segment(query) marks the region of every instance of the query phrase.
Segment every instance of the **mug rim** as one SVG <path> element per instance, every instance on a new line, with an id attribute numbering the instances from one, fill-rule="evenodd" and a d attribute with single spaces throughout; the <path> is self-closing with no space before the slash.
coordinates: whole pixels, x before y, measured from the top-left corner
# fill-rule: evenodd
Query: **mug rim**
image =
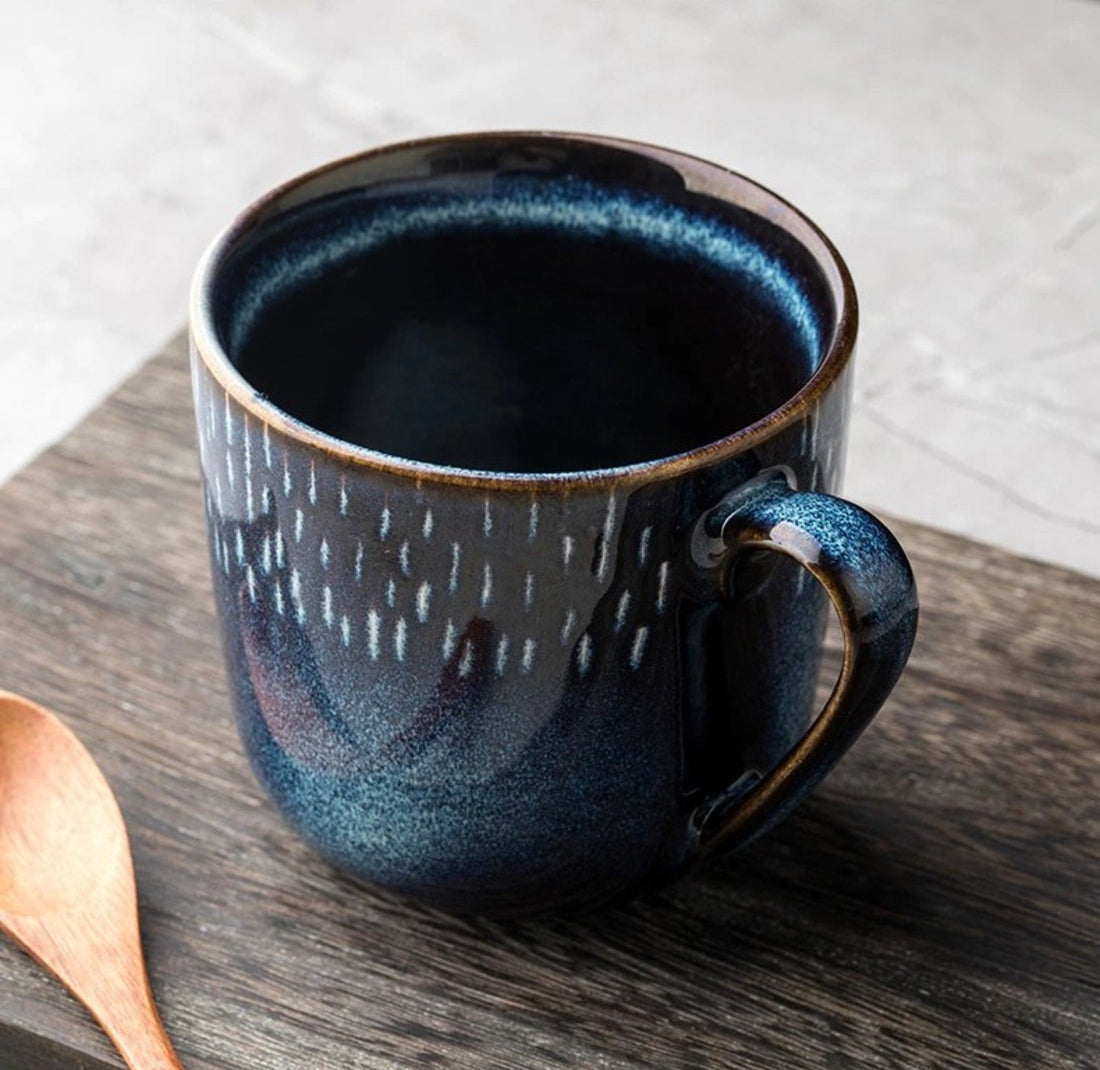
<path id="1" fill-rule="evenodd" d="M 853 281 L 844 260 L 823 231 L 798 208 L 765 186 L 733 170 L 692 155 L 641 141 L 593 134 L 528 130 L 501 130 L 439 135 L 390 143 L 338 158 L 287 180 L 245 207 L 211 242 L 197 264 L 190 291 L 189 331 L 192 350 L 229 397 L 255 418 L 286 437 L 350 467 L 357 466 L 424 483 L 449 484 L 491 490 L 533 491 L 549 487 L 585 489 L 636 484 L 669 478 L 727 459 L 754 447 L 805 415 L 821 398 L 849 363 L 858 326 L 858 306 Z M 835 321 L 823 353 L 811 375 L 798 390 L 763 417 L 720 438 L 673 455 L 618 466 L 570 471 L 525 473 L 465 468 L 409 459 L 345 441 L 290 415 L 258 392 L 231 362 L 215 330 L 213 291 L 221 267 L 238 242 L 256 226 L 291 202 L 312 200 L 324 193 L 299 198 L 294 195 L 340 172 L 388 154 L 443 145 L 472 144 L 510 138 L 556 142 L 582 142 L 641 155 L 676 168 L 688 190 L 736 205 L 775 223 L 802 246 L 822 271 L 835 305 Z"/>

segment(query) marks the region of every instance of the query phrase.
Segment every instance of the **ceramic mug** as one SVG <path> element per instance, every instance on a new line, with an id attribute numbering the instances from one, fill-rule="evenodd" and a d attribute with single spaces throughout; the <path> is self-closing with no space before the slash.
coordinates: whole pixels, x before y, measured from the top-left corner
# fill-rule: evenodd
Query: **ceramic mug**
<path id="1" fill-rule="evenodd" d="M 590 907 L 668 882 L 716 851 L 744 844 L 778 821 L 822 778 L 874 715 L 904 668 L 918 615 L 912 571 L 893 536 L 870 514 L 833 495 L 841 475 L 857 304 L 848 272 L 832 245 L 804 215 L 759 185 L 710 163 L 652 146 L 592 136 L 504 133 L 436 138 L 369 151 L 296 178 L 247 209 L 208 250 L 195 277 L 191 316 L 194 395 L 216 599 L 240 731 L 257 776 L 293 826 L 338 866 L 363 879 L 453 910 L 503 915 Z M 814 718 L 815 677 L 830 599 L 844 631 L 844 663 L 831 698 Z"/>

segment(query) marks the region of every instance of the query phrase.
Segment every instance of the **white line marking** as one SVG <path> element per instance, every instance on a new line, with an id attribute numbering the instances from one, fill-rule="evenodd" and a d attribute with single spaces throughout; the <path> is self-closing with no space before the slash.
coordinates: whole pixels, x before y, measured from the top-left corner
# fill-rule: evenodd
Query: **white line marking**
<path id="1" fill-rule="evenodd" d="M 334 623 L 335 619 L 333 611 L 333 601 L 331 587 L 326 584 L 323 588 L 322 602 L 323 608 L 323 618 L 326 625 L 331 629 Z"/>
<path id="2" fill-rule="evenodd" d="M 289 497 L 292 487 L 292 481 L 289 468 L 288 453 L 284 449 L 283 458 L 283 483 L 284 497 Z"/>
<path id="3" fill-rule="evenodd" d="M 346 614 L 341 616 L 340 626 L 342 641 L 345 647 L 349 646 L 351 631 L 349 617 Z"/>
<path id="4" fill-rule="evenodd" d="M 244 565 L 245 561 L 245 549 L 242 530 L 238 525 L 235 530 L 235 542 L 236 560 L 239 565 Z"/>
<path id="5" fill-rule="evenodd" d="M 604 579 L 610 554 L 611 541 L 614 531 L 616 503 L 615 493 L 611 492 L 608 498 L 608 504 L 599 549 L 596 577 L 600 582 Z"/>
<path id="6" fill-rule="evenodd" d="M 266 575 L 270 575 L 273 563 L 272 553 L 271 538 L 270 533 L 265 533 L 262 544 L 261 555 L 261 563 L 263 570 Z"/>
<path id="7" fill-rule="evenodd" d="M 404 616 L 398 618 L 395 625 L 394 638 L 394 648 L 396 657 L 399 662 L 403 662 L 405 657 L 407 625 Z"/>
<path id="8" fill-rule="evenodd" d="M 448 619 L 445 626 L 444 635 L 442 646 L 442 655 L 444 662 L 449 661 L 454 651 L 455 643 L 457 636 L 456 630 L 452 620 Z"/>
<path id="9" fill-rule="evenodd" d="M 580 638 L 577 645 L 576 652 L 577 667 L 579 675 L 583 677 L 587 674 L 591 666 L 592 656 L 592 640 L 586 631 Z"/>
<path id="10" fill-rule="evenodd" d="M 563 561 L 564 569 L 568 571 L 573 554 L 574 546 L 574 540 L 570 535 L 564 535 L 562 541 Z"/>
<path id="11" fill-rule="evenodd" d="M 658 589 L 656 602 L 656 606 L 658 613 L 663 613 L 666 607 L 667 601 L 667 589 L 670 563 L 667 561 L 663 561 L 659 568 L 658 581 Z"/>
<path id="12" fill-rule="evenodd" d="M 533 603 L 534 595 L 534 577 L 532 572 L 528 571 L 525 576 L 524 597 L 524 601 L 525 609 L 530 609 Z"/>
<path id="13" fill-rule="evenodd" d="M 301 508 L 296 508 L 295 531 L 295 542 L 300 543 L 302 539 L 304 520 L 304 515 Z"/>
<path id="14" fill-rule="evenodd" d="M 492 589 L 492 571 L 489 562 L 485 562 L 483 573 L 483 583 L 480 598 L 480 603 L 483 608 L 488 606 L 491 599 Z"/>
<path id="15" fill-rule="evenodd" d="M 472 663 L 474 651 L 472 641 L 467 639 L 464 643 L 461 657 L 458 666 L 458 670 L 460 678 L 464 678 L 469 675 L 472 668 Z"/>
<path id="16" fill-rule="evenodd" d="M 284 554 L 285 548 L 284 539 L 281 528 L 277 527 L 275 534 L 275 557 L 276 567 L 283 568 L 285 564 L 285 558 Z"/>
<path id="17" fill-rule="evenodd" d="M 233 427 L 229 395 L 225 392 L 224 399 L 224 422 L 226 439 L 227 445 L 233 445 Z"/>
<path id="18" fill-rule="evenodd" d="M 252 566 L 250 564 L 246 566 L 246 580 L 248 588 L 250 600 L 253 604 L 256 602 L 256 580 Z"/>
<path id="19" fill-rule="evenodd" d="M 357 582 L 361 582 L 362 578 L 362 567 L 364 555 L 364 548 L 361 540 L 357 540 L 357 544 L 355 560 L 355 578 Z"/>
<path id="20" fill-rule="evenodd" d="M 291 571 L 290 583 L 291 585 L 291 597 L 296 607 L 297 613 L 297 619 L 302 624 L 305 620 L 305 609 L 302 594 L 300 574 L 296 568 Z"/>
<path id="21" fill-rule="evenodd" d="M 399 553 L 399 561 L 402 574 L 407 577 L 411 575 L 410 556 L 410 546 L 407 538 L 401 545 Z"/>
<path id="22" fill-rule="evenodd" d="M 643 625 L 636 629 L 630 655 L 630 662 L 631 668 L 637 670 L 641 663 L 648 634 L 648 627 Z"/>
<path id="23" fill-rule="evenodd" d="M 379 537 L 383 542 L 388 536 L 391 525 L 391 513 L 387 504 L 383 509 L 381 516 L 379 532 Z"/>
<path id="24" fill-rule="evenodd" d="M 449 590 L 452 594 L 457 590 L 459 575 L 460 553 L 460 546 L 457 541 L 452 544 L 452 561 L 449 582 Z"/>
<path id="25" fill-rule="evenodd" d="M 497 646 L 496 659 L 496 663 L 495 667 L 497 676 L 502 676 L 506 667 L 509 644 L 509 639 L 506 634 L 501 636 Z"/>
<path id="26" fill-rule="evenodd" d="M 432 511 L 429 507 L 425 513 L 422 529 L 423 538 L 428 541 L 431 537 L 434 525 L 434 519 Z"/>
<path id="27" fill-rule="evenodd" d="M 426 623 L 428 619 L 430 608 L 430 603 L 432 590 L 431 585 L 428 581 L 424 581 L 418 589 L 416 599 L 416 607 L 417 617 L 420 623 Z"/>
<path id="28" fill-rule="evenodd" d="M 560 642 L 565 645 L 576 621 L 576 614 L 574 609 L 570 608 L 567 612 L 560 632 Z"/>
<path id="29" fill-rule="evenodd" d="M 272 459 L 269 424 L 263 423 L 263 433 L 262 437 L 266 468 L 270 471 L 272 468 Z"/>
<path id="30" fill-rule="evenodd" d="M 277 577 L 274 583 L 274 597 L 276 609 L 279 616 L 284 616 L 284 606 L 281 582 Z"/>
<path id="31" fill-rule="evenodd" d="M 315 468 L 315 461 L 311 460 L 310 465 L 310 479 L 308 493 L 309 500 L 311 505 L 316 505 L 317 497 L 316 475 Z"/>
<path id="32" fill-rule="evenodd" d="M 368 629 L 368 643 L 370 656 L 372 660 L 377 661 L 380 653 L 379 644 L 380 620 L 379 614 L 373 608 L 369 610 L 367 619 Z"/>
<path id="33" fill-rule="evenodd" d="M 648 524 L 642 531 L 639 539 L 638 556 L 638 561 L 640 566 L 644 566 L 648 557 L 652 526 Z"/>
<path id="34" fill-rule="evenodd" d="M 324 569 L 328 569 L 330 564 L 331 556 L 329 545 L 327 541 L 327 537 L 323 537 L 320 546 L 319 554 L 321 563 Z"/>
<path id="35" fill-rule="evenodd" d="M 341 475 L 339 502 L 339 509 L 340 515 L 347 516 L 348 512 L 349 499 L 346 484 L 346 476 Z"/>
<path id="36" fill-rule="evenodd" d="M 537 644 L 535 638 L 527 638 L 524 642 L 522 660 L 522 670 L 525 674 L 530 672 L 533 666 L 534 657 Z"/>
<path id="37" fill-rule="evenodd" d="M 629 591 L 624 590 L 618 602 L 615 615 L 614 630 L 617 632 L 621 631 L 624 625 L 629 608 L 631 596 Z"/>
<path id="38" fill-rule="evenodd" d="M 539 504 L 536 499 L 531 502 L 529 517 L 529 528 L 528 535 L 529 541 L 533 541 L 537 535 L 539 516 Z"/>
<path id="39" fill-rule="evenodd" d="M 483 532 L 485 536 L 489 537 L 492 531 L 493 521 L 490 506 L 490 502 L 488 496 L 484 500 Z"/>
<path id="40" fill-rule="evenodd" d="M 231 451 L 227 449 L 226 454 L 226 468 L 228 485 L 231 492 L 235 486 L 235 480 L 233 460 Z"/>

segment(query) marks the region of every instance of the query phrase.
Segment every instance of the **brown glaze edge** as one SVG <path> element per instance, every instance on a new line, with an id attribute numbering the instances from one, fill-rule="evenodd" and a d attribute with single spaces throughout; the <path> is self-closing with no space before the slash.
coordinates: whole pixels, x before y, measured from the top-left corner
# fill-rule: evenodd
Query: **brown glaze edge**
<path id="1" fill-rule="evenodd" d="M 232 400 L 261 423 L 348 466 L 360 466 L 415 481 L 505 492 L 582 491 L 610 486 L 627 487 L 671 478 L 744 452 L 809 413 L 844 369 L 852 355 L 858 324 L 858 304 L 850 272 L 836 248 L 816 224 L 784 198 L 745 176 L 704 159 L 639 141 L 588 134 L 509 130 L 434 136 L 389 144 L 337 159 L 286 181 L 249 205 L 214 239 L 199 261 L 190 287 L 190 344 L 206 370 Z M 397 150 L 414 150 L 438 144 L 486 141 L 506 137 L 586 142 L 647 156 L 678 170 L 689 190 L 744 207 L 785 230 L 811 253 L 827 280 L 838 312 L 826 352 L 810 379 L 786 402 L 756 422 L 711 443 L 680 454 L 625 466 L 572 472 L 524 473 L 480 471 L 412 461 L 348 443 L 299 421 L 261 397 L 230 362 L 214 332 L 211 295 L 215 275 L 237 241 L 255 224 L 295 200 L 294 193 L 352 165 Z"/>

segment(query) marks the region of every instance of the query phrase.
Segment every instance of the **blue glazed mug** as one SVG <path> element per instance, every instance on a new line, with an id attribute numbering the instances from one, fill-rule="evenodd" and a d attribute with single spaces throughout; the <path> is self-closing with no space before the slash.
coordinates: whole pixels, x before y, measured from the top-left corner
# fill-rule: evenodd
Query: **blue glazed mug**
<path id="1" fill-rule="evenodd" d="M 838 497 L 857 310 L 849 273 L 826 237 L 794 208 L 744 177 L 666 149 L 598 137 L 504 132 L 432 139 L 370 151 L 293 180 L 249 208 L 215 242 L 198 269 L 191 302 L 193 386 L 216 599 L 240 731 L 257 776 L 295 829 L 340 867 L 363 879 L 453 910 L 503 915 L 588 908 L 669 882 L 715 851 L 744 845 L 784 816 L 828 771 L 874 715 L 904 668 L 918 617 L 912 572 L 899 545 L 877 519 Z M 815 677 L 830 600 L 844 629 L 843 669 L 825 708 L 814 718 Z"/>

